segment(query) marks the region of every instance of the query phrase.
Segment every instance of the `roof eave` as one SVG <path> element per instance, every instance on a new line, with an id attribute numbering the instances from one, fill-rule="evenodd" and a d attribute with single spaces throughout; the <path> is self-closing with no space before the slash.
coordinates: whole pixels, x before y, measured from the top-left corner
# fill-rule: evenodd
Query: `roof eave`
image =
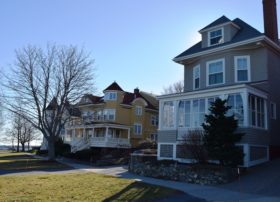
<path id="1" fill-rule="evenodd" d="M 272 43 L 279 48 L 279 46 L 265 36 L 258 36 L 260 37 L 256 37 L 246 40 L 242 41 L 227 45 L 223 46 L 221 46 L 211 49 L 207 50 L 192 54 L 184 56 L 178 57 L 173 58 L 173 61 L 178 63 L 181 64 L 182 64 L 182 61 L 196 57 L 198 57 L 204 55 L 210 54 L 215 52 L 222 51 L 227 49 L 236 47 L 238 46 L 247 44 L 264 40 L 269 41 L 267 42 Z"/>

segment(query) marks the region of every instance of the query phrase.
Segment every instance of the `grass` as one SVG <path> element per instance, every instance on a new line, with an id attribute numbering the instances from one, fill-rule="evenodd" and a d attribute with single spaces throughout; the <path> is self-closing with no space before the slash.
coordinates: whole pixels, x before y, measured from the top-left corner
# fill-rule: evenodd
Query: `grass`
<path id="1" fill-rule="evenodd" d="M 5 152 L 1 151 L 0 154 L 0 170 L 7 171 L 25 171 L 44 170 L 48 169 L 52 170 L 56 170 L 67 169 L 71 168 L 63 164 L 58 163 L 54 161 L 47 161 L 39 159 L 36 159 L 29 155 L 25 153 L 21 153 Z"/>
<path id="2" fill-rule="evenodd" d="M 155 201 L 176 194 L 181 194 L 183 193 L 172 189 L 157 186 L 153 186 L 145 183 L 98 174 L 81 172 L 82 173 L 72 173 L 56 174 L 58 173 L 46 174 L 18 175 L 10 176 L 0 176 L 0 201 L 76 201 L 151 201 Z M 7 156 L 0 154 L 0 171 L 2 168 L 2 161 L 9 161 L 10 165 L 13 158 L 15 158 L 15 163 L 21 160 L 20 156 L 26 157 L 25 154 L 21 155 L 11 154 Z"/>

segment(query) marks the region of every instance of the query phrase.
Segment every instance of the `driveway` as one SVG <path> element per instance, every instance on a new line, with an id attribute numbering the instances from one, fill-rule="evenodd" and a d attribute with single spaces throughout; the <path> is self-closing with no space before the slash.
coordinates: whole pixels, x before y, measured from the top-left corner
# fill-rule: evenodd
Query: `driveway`
<path id="1" fill-rule="evenodd" d="M 133 174 L 128 172 L 126 166 L 96 167 L 92 167 L 88 165 L 79 164 L 67 159 L 60 159 L 60 163 L 65 163 L 77 169 L 92 172 L 109 175 L 146 182 L 147 183 L 173 188 L 184 192 L 198 198 L 202 198 L 208 201 L 231 202 L 241 201 L 252 202 L 280 202 L 280 159 L 269 162 L 265 164 L 248 169 L 247 173 L 241 176 L 239 180 L 229 184 L 214 186 L 206 186 L 174 181 L 163 180 L 141 176 Z M 168 200 L 166 201 L 172 201 L 172 199 Z M 183 199 L 181 201 L 188 201 Z"/>

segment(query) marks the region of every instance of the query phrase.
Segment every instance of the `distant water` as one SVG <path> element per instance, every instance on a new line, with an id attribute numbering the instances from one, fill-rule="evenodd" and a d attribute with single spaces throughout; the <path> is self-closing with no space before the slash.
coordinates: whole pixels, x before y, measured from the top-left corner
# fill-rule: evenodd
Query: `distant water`
<path id="1" fill-rule="evenodd" d="M 0 145 L 0 150 L 13 150 L 13 147 L 10 145 Z M 30 146 L 30 150 L 32 147 L 37 147 L 40 145 L 34 145 Z M 27 144 L 25 150 L 27 151 Z M 16 149 L 16 146 L 14 146 L 14 149 Z M 21 151 L 21 146 L 19 148 Z"/>

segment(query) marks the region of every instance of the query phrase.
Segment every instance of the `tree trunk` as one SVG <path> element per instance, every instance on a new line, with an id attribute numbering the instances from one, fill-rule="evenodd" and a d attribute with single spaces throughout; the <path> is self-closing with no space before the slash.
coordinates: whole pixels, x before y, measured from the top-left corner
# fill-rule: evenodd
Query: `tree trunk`
<path id="1" fill-rule="evenodd" d="M 25 143 L 21 143 L 22 148 L 21 149 L 22 152 L 26 151 L 25 150 Z"/>
<path id="2" fill-rule="evenodd" d="M 49 137 L 48 142 L 48 160 L 55 160 L 55 142 L 54 137 Z"/>
<path id="3" fill-rule="evenodd" d="M 19 152 L 19 144 L 20 144 L 18 139 L 17 142 L 17 152 Z"/>
<path id="4" fill-rule="evenodd" d="M 30 141 L 28 141 L 28 151 L 30 151 Z"/>

